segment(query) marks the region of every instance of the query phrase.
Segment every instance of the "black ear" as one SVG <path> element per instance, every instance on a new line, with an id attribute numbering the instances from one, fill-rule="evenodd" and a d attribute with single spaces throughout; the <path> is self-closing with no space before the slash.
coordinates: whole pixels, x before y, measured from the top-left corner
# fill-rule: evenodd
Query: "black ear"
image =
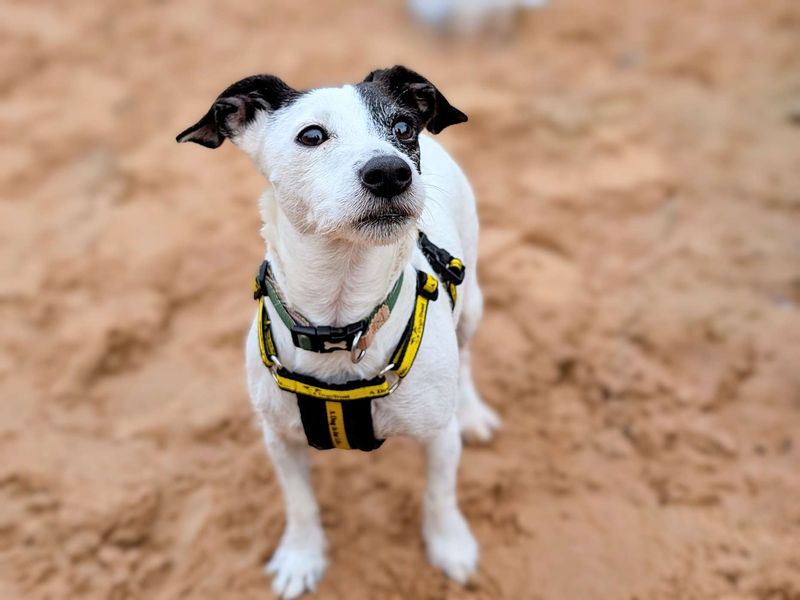
<path id="1" fill-rule="evenodd" d="M 255 75 L 241 80 L 230 86 L 220 94 L 206 114 L 196 123 L 179 134 L 176 138 L 177 142 L 194 142 L 210 148 L 218 148 L 225 140 L 240 133 L 248 123 L 254 119 L 258 110 L 275 110 L 294 100 L 300 93 L 289 86 L 280 79 L 271 75 Z"/>
<path id="2" fill-rule="evenodd" d="M 430 132 L 437 134 L 448 126 L 468 121 L 467 116 L 449 103 L 442 93 L 427 79 L 415 72 L 401 65 L 397 65 L 391 68 L 372 71 L 363 82 L 373 82 L 385 86 L 390 96 L 398 101 L 418 110 L 422 120 Z"/>

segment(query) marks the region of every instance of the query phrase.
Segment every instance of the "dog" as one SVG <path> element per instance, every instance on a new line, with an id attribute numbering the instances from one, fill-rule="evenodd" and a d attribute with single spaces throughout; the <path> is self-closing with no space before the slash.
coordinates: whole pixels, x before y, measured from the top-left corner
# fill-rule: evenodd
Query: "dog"
<path id="1" fill-rule="evenodd" d="M 457 582 L 466 583 L 477 566 L 478 546 L 456 501 L 456 479 L 463 438 L 488 441 L 501 422 L 478 395 L 471 374 L 469 343 L 480 323 L 483 301 L 476 274 L 478 223 L 474 195 L 460 167 L 425 130 L 433 134 L 468 119 L 427 79 L 402 65 L 374 71 L 358 84 L 298 91 L 273 75 L 257 75 L 238 81 L 222 92 L 202 119 L 178 135 L 177 140 L 217 148 L 227 139 L 247 154 L 271 185 L 260 199 L 266 254 L 255 289 L 260 305 L 246 341 L 246 367 L 249 392 L 285 500 L 286 524 L 280 543 L 265 568 L 273 577 L 273 590 L 285 600 L 315 589 L 326 568 L 326 543 L 310 479 L 307 447 L 359 447 L 369 451 L 391 436 L 409 436 L 419 441 L 426 451 L 427 484 L 423 505 L 423 534 L 429 561 Z"/>
<path id="2" fill-rule="evenodd" d="M 444 33 L 468 36 L 490 33 L 507 35 L 511 32 L 513 24 L 522 10 L 528 9 L 541 8 L 547 4 L 547 0 L 408 0 L 408 8 L 417 20 Z"/>

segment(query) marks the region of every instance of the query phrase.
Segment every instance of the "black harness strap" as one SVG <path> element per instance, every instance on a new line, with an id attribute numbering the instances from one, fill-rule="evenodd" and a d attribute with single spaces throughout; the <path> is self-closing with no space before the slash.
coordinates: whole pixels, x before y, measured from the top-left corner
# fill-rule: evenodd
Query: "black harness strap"
<path id="1" fill-rule="evenodd" d="M 322 401 L 314 397 L 298 394 L 297 399 L 304 431 L 309 444 L 316 449 L 323 450 L 336 448 L 355 449 L 368 452 L 377 449 L 383 444 L 384 440 L 376 438 L 373 429 L 371 410 L 371 399 L 352 400 L 345 403 L 334 401 Z"/>
<path id="2" fill-rule="evenodd" d="M 426 234 L 420 231 L 418 238 L 418 245 L 423 254 L 433 269 L 442 280 L 446 287 L 451 303 L 451 307 L 454 311 L 457 298 L 457 288 L 463 281 L 465 274 L 465 268 L 461 260 L 453 256 L 446 250 L 436 245 L 428 238 Z"/>

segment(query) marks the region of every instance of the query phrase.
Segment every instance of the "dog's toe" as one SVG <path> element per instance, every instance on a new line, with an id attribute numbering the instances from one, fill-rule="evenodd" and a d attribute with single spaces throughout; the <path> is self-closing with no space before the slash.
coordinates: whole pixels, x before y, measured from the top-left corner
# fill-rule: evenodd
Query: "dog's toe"
<path id="1" fill-rule="evenodd" d="M 297 544 L 289 545 L 282 543 L 265 567 L 265 571 L 273 576 L 272 589 L 282 600 L 290 600 L 296 598 L 305 592 L 314 590 L 325 571 L 327 564 L 324 553 L 319 547 L 308 545 Z"/>
<path id="2" fill-rule="evenodd" d="M 476 568 L 478 559 L 478 546 L 464 518 L 457 510 L 441 518 L 425 520 L 424 533 L 428 556 L 431 563 L 442 570 L 446 575 L 458 583 L 463 585 L 467 583 Z"/>
<path id="3" fill-rule="evenodd" d="M 274 575 L 278 570 L 282 561 L 282 546 L 279 546 L 264 567 L 265 572 L 270 575 Z"/>
<path id="4" fill-rule="evenodd" d="M 478 400 L 477 402 L 471 403 L 459 413 L 458 418 L 461 434 L 466 443 L 487 443 L 492 439 L 494 432 L 501 427 L 501 421 L 497 413 L 482 401 Z"/>

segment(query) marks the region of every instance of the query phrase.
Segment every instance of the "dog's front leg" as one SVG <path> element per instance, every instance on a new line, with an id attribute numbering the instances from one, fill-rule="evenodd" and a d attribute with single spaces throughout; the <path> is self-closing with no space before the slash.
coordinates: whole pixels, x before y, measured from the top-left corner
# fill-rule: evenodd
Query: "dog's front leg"
<path id="1" fill-rule="evenodd" d="M 318 507 L 311 487 L 307 445 L 288 441 L 265 427 L 264 436 L 283 493 L 286 516 L 286 526 L 280 543 L 266 567 L 266 571 L 273 575 L 273 591 L 284 599 L 294 598 L 306 591 L 313 591 L 328 565 L 325 555 L 325 537 L 321 526 Z"/>
<path id="2" fill-rule="evenodd" d="M 478 556 L 478 547 L 466 521 L 458 508 L 456 496 L 457 472 L 461 451 L 461 439 L 457 421 L 454 416 L 447 426 L 426 441 L 427 469 L 427 486 L 424 500 L 423 533 L 430 562 L 444 571 L 449 577 L 462 584 L 466 583 L 476 567 Z"/>

